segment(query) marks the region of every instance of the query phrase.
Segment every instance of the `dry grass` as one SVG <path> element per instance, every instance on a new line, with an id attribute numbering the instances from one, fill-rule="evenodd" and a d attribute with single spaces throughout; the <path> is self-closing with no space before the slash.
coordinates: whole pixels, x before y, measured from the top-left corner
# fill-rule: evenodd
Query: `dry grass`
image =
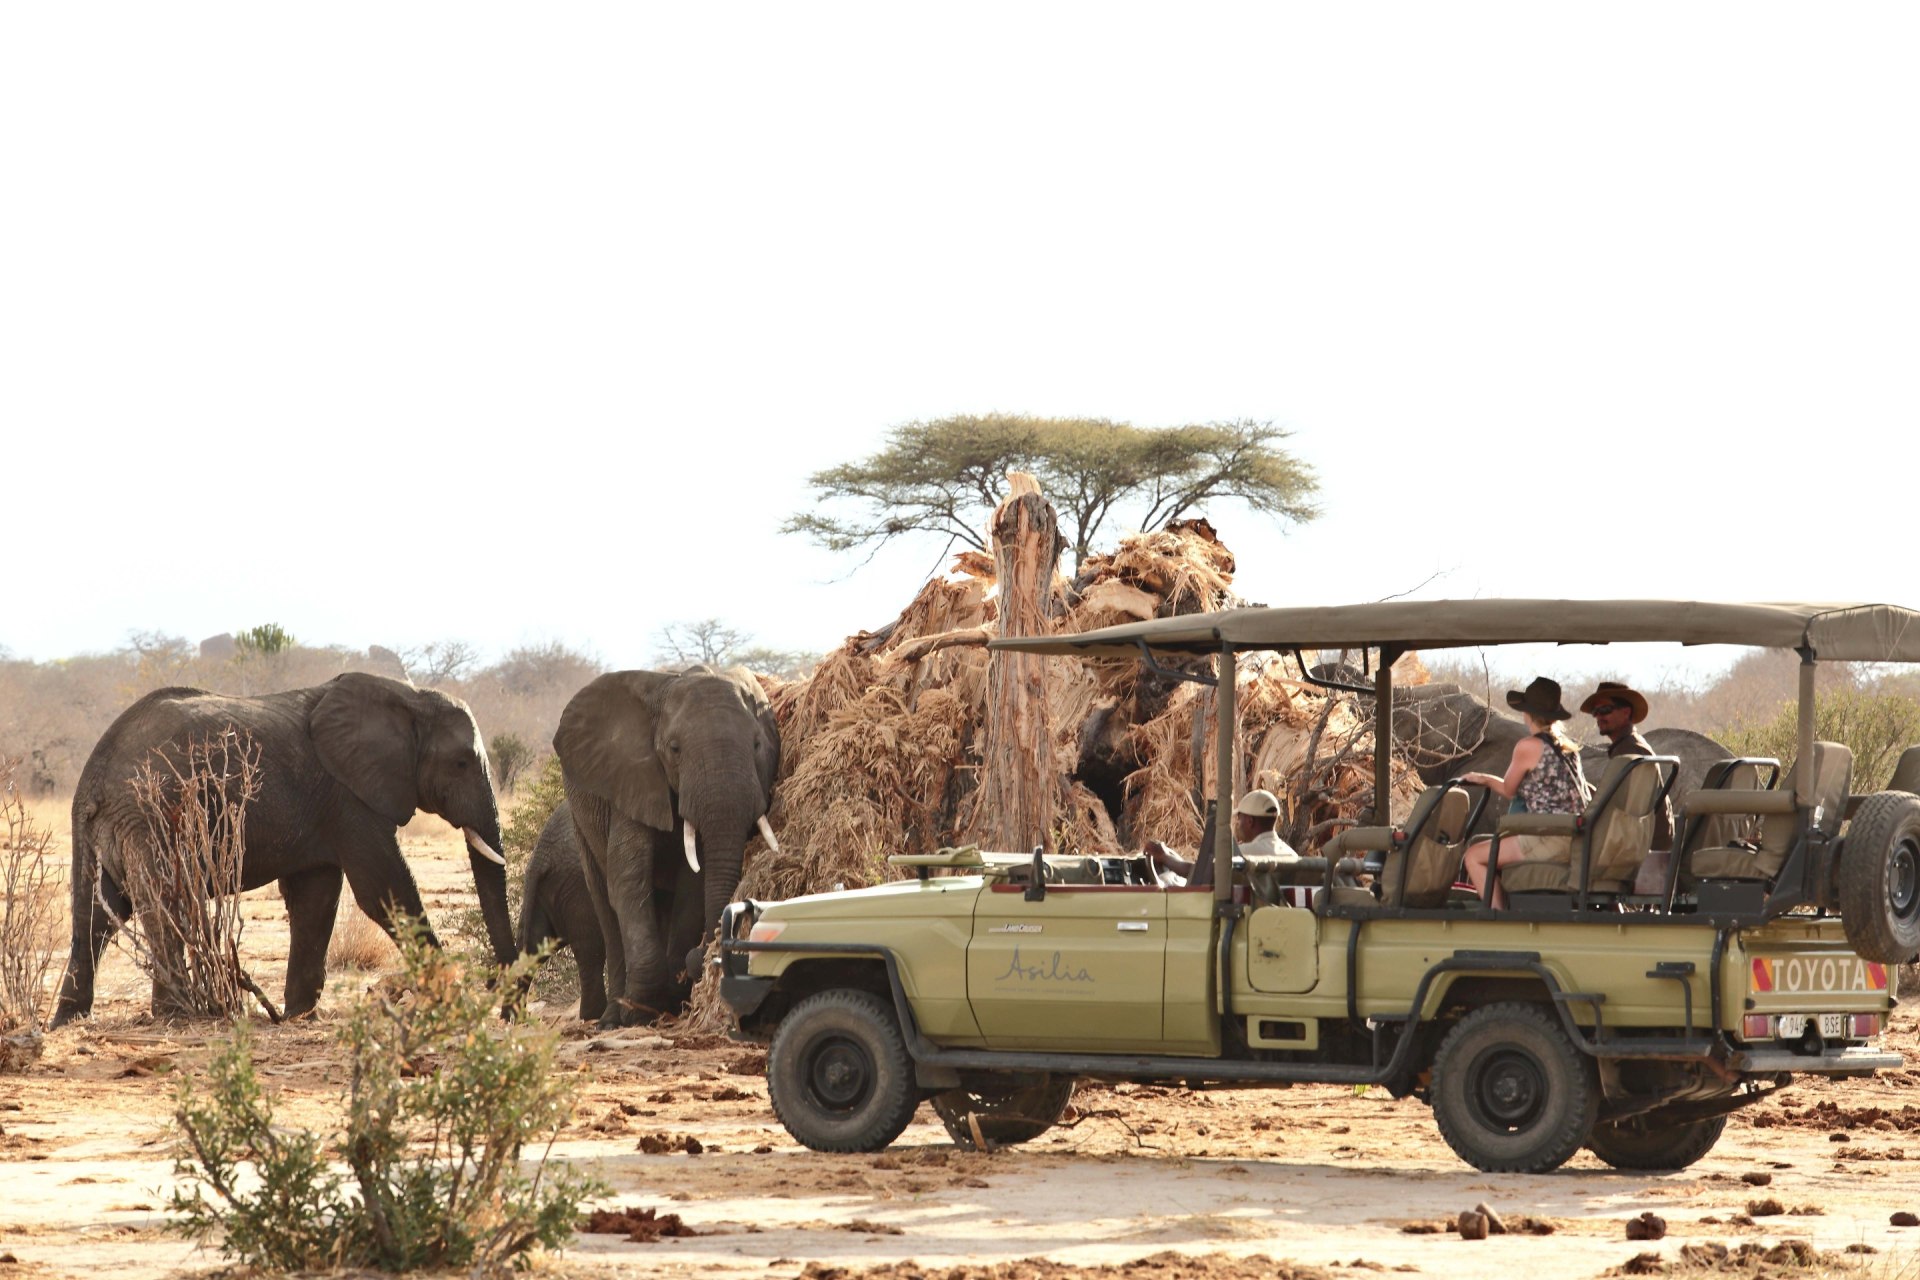
<path id="1" fill-rule="evenodd" d="M 375 973 L 388 969 L 398 961 L 399 954 L 390 937 L 377 923 L 363 913 L 353 901 L 343 898 L 329 942 L 325 966 L 330 973 L 360 972 Z"/>

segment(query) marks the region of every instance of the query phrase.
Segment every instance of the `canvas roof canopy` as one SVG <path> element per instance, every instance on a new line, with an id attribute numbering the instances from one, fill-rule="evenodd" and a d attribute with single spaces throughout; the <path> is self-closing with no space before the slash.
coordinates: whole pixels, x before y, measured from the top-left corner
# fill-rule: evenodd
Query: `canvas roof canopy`
<path id="1" fill-rule="evenodd" d="M 1868 603 L 1722 603 L 1663 600 L 1472 599 L 1428 601 L 1395 601 L 1326 607 L 1252 608 L 1184 615 L 1070 635 L 995 639 L 992 648 L 1036 653 L 1098 657 L 1138 656 L 1140 641 L 1161 652 L 1216 653 L 1227 643 L 1238 649 L 1357 649 L 1383 646 L 1415 650 L 1524 643 L 1589 644 L 1656 642 L 1806 649 L 1822 661 L 1920 662 L 1920 613 L 1896 605 Z"/>

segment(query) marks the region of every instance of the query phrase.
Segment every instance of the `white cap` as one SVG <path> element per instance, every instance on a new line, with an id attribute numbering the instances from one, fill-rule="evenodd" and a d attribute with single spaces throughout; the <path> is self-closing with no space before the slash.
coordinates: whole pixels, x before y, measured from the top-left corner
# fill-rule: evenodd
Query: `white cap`
<path id="1" fill-rule="evenodd" d="M 1277 817 L 1280 813 L 1279 801 L 1273 793 L 1264 789 L 1256 789 L 1245 794 L 1240 798 L 1234 809 L 1236 814 L 1260 817 Z"/>

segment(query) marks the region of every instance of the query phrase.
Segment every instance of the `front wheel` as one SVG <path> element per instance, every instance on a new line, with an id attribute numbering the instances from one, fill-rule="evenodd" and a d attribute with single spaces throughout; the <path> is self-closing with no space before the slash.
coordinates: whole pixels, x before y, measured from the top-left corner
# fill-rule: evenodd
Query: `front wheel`
<path id="1" fill-rule="evenodd" d="M 1639 1171 L 1678 1170 L 1689 1166 L 1705 1156 L 1717 1143 L 1728 1121 L 1724 1115 L 1688 1122 L 1663 1121 L 1657 1112 L 1622 1121 L 1595 1124 L 1587 1145 L 1598 1158 L 1616 1169 Z"/>
<path id="2" fill-rule="evenodd" d="M 807 1147 L 824 1152 L 876 1152 L 885 1149 L 910 1123 L 918 1102 L 912 1063 L 890 1005 L 878 996 L 863 990 L 837 989 L 819 992 L 801 1002 L 781 1021 L 769 1048 L 767 1075 L 769 1094 L 775 1113 L 793 1137 Z"/>
<path id="3" fill-rule="evenodd" d="M 970 1117 L 979 1125 L 980 1135 L 988 1144 L 1011 1145 L 1030 1141 L 1053 1127 L 1063 1117 L 1074 1091 L 1073 1077 L 1053 1076 L 1038 1084 L 1024 1087 L 950 1090 L 932 1097 L 931 1104 L 955 1144 L 971 1150 L 975 1145 Z"/>
<path id="4" fill-rule="evenodd" d="M 1480 1008 L 1462 1019 L 1442 1042 L 1432 1070 L 1431 1099 L 1437 1125 L 1449 1146 L 1466 1162 L 1486 1172 L 1546 1172 L 1561 1166 L 1587 1142 L 1598 1112 L 1599 1088 L 1594 1065 L 1571 1041 L 1551 1010 L 1532 1004 L 1502 1003 Z"/>

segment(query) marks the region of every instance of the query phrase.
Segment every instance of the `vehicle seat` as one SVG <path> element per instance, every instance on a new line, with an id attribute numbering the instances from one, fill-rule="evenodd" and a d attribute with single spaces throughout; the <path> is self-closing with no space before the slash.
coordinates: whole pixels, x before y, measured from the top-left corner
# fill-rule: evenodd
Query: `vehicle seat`
<path id="1" fill-rule="evenodd" d="M 1696 794 L 1688 807 L 1696 813 L 1759 817 L 1761 830 L 1755 847 L 1732 845 L 1700 847 L 1688 857 L 1684 869 L 1699 880 L 1771 881 L 1780 871 L 1801 829 L 1802 817 L 1794 801 L 1795 789 L 1790 781 L 1796 774 L 1798 763 L 1773 791 L 1727 791 Z M 1841 743 L 1815 742 L 1812 757 L 1817 825 L 1808 814 L 1809 828 L 1830 836 L 1837 834 L 1845 814 L 1851 778 L 1852 752 Z"/>
<path id="2" fill-rule="evenodd" d="M 1920 746 L 1910 746 L 1899 757 L 1892 775 L 1884 790 L 1901 791 L 1913 794 L 1920 794 Z"/>
<path id="3" fill-rule="evenodd" d="M 1395 848 L 1383 851 L 1384 861 L 1379 877 L 1380 901 L 1390 906 L 1433 908 L 1445 905 L 1464 858 L 1472 812 L 1472 798 L 1464 786 L 1452 783 L 1429 788 L 1419 797 L 1404 828 L 1396 833 Z"/>
<path id="4" fill-rule="evenodd" d="M 1668 872 L 1674 883 L 1667 887 L 1691 893 L 1696 877 L 1685 869 L 1692 855 L 1705 848 L 1730 848 L 1742 843 L 1759 844 L 1762 820 L 1758 814 L 1726 813 L 1702 813 L 1691 802 L 1679 817 L 1677 838 Z M 1749 792 L 1772 790 L 1784 773 L 1776 759 L 1749 757 L 1720 760 L 1711 765 L 1696 793 L 1728 791 Z"/>
<path id="5" fill-rule="evenodd" d="M 1516 861 L 1500 860 L 1500 884 L 1509 895 L 1536 893 L 1569 894 L 1580 888 L 1582 861 L 1587 865 L 1586 891 L 1597 894 L 1628 894 L 1639 867 L 1651 851 L 1658 807 L 1678 767 L 1672 757 L 1622 757 L 1610 760 L 1593 799 L 1582 814 L 1571 817 L 1572 834 L 1522 834 L 1513 846 L 1519 853 Z"/>
<path id="6" fill-rule="evenodd" d="M 1478 812 L 1467 789 L 1455 781 L 1424 790 L 1404 826 L 1353 827 L 1333 838 L 1324 848 L 1329 859 L 1366 853 L 1366 867 L 1375 874 L 1373 886 L 1334 886 L 1333 893 L 1321 895 L 1319 902 L 1342 907 L 1440 907 L 1447 904 L 1450 887 L 1462 864 L 1468 832 Z"/>

